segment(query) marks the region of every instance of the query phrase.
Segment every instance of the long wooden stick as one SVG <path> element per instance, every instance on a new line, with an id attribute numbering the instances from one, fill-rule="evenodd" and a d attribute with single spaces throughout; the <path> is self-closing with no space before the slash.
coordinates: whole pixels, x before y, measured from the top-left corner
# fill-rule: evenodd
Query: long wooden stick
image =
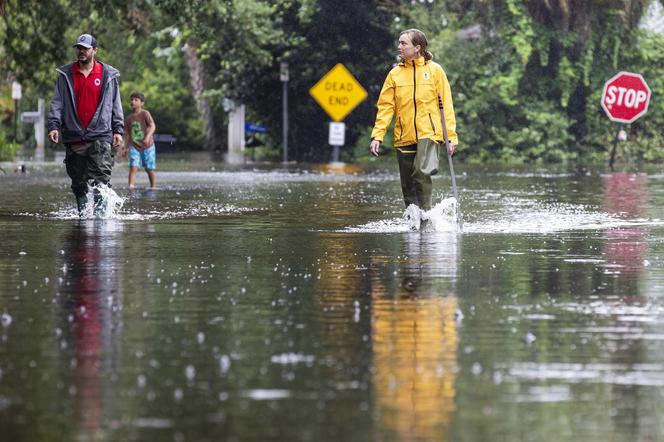
<path id="1" fill-rule="evenodd" d="M 450 172 L 451 181 L 452 181 L 453 194 L 456 201 L 455 205 L 457 221 L 462 229 L 463 226 L 463 215 L 460 206 L 460 202 L 456 183 L 456 179 L 454 170 L 453 165 L 452 156 L 449 151 L 449 141 L 444 114 L 442 99 L 440 95 L 438 95 L 438 101 L 439 105 L 444 138 L 445 148 L 447 155 Z"/>

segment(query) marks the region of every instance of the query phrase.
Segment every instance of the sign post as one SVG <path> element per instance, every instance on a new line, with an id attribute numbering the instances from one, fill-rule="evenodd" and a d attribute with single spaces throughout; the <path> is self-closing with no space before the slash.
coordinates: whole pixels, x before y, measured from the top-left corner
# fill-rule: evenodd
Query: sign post
<path id="1" fill-rule="evenodd" d="M 613 170 L 613 166 L 618 142 L 622 128 L 620 124 L 630 124 L 643 115 L 647 113 L 651 92 L 643 77 L 639 74 L 623 71 L 621 71 L 614 76 L 605 83 L 602 96 L 601 105 L 608 117 L 613 121 L 619 123 L 614 140 L 609 162 L 610 169 Z"/>
<path id="2" fill-rule="evenodd" d="M 341 122 L 329 122 L 329 133 L 328 142 L 333 148 L 333 153 L 332 157 L 334 162 L 338 162 L 339 158 L 339 147 L 345 145 L 345 123 Z"/>
<path id="3" fill-rule="evenodd" d="M 329 134 L 329 144 L 334 146 L 332 160 L 334 162 L 339 162 L 339 147 L 345 145 L 345 124 L 341 123 L 348 114 L 367 97 L 367 92 L 342 63 L 336 65 L 315 84 L 310 90 L 310 94 L 315 100 L 331 118 L 334 122 L 330 123 Z"/>

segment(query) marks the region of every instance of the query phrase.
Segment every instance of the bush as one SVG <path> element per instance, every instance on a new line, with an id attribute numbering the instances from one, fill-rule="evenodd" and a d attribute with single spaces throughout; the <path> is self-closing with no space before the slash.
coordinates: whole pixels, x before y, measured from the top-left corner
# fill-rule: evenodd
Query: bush
<path id="1" fill-rule="evenodd" d="M 393 121 L 388 128 L 381 146 L 381 151 L 378 157 L 372 156 L 369 149 L 371 138 L 372 126 L 367 126 L 361 133 L 354 146 L 350 147 L 349 152 L 349 158 L 346 160 L 369 164 L 373 164 L 379 166 L 387 166 L 392 164 L 396 161 L 392 158 L 390 158 L 394 151 L 393 145 L 394 139 L 393 131 L 394 123 Z"/>
<path id="2" fill-rule="evenodd" d="M 4 130 L 0 127 L 0 161 L 13 161 L 20 147 L 20 144 L 9 141 L 7 136 Z"/>

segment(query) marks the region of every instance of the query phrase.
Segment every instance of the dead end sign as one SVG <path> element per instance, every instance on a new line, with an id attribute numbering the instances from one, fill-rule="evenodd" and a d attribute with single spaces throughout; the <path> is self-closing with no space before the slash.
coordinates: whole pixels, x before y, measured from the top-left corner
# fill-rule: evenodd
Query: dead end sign
<path id="1" fill-rule="evenodd" d="M 367 92 L 344 65 L 340 63 L 336 65 L 315 84 L 310 90 L 310 94 L 335 122 L 340 122 L 358 105 L 367 97 Z"/>

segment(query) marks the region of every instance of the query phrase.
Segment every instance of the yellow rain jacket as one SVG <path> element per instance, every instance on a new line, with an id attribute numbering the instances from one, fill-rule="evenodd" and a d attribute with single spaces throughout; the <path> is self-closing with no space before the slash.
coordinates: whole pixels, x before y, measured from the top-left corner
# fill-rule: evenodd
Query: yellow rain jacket
<path id="1" fill-rule="evenodd" d="M 394 130 L 394 146 L 399 147 L 415 144 L 422 138 L 427 138 L 439 141 L 443 141 L 443 133 L 437 96 L 441 95 L 443 103 L 447 132 L 450 142 L 458 144 L 456 125 L 450 86 L 446 74 L 440 65 L 432 61 L 427 61 L 422 57 L 415 60 L 403 62 L 392 69 L 387 76 L 381 91 L 377 105 L 378 109 L 375 124 L 371 136 L 382 143 L 386 132 L 395 114 L 396 118 Z"/>

